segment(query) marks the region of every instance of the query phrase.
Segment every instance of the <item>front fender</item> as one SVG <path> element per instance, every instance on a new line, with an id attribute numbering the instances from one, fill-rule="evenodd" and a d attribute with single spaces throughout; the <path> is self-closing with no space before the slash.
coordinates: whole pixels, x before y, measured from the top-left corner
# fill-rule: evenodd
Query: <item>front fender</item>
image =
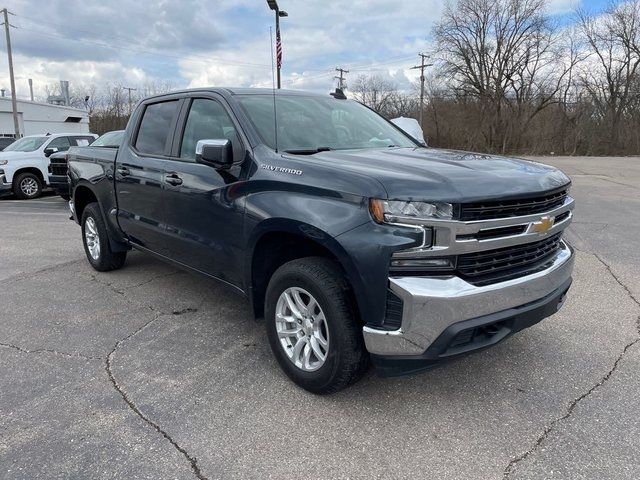
<path id="1" fill-rule="evenodd" d="M 345 196 L 333 191 L 331 197 L 325 196 L 319 197 L 281 191 L 264 193 L 248 196 L 246 204 L 245 236 L 247 243 L 244 271 L 246 285 L 251 286 L 252 260 L 258 240 L 270 232 L 292 233 L 309 239 L 328 249 L 341 265 L 346 274 L 354 293 L 361 317 L 366 324 L 379 325 L 384 319 L 389 259 L 393 251 L 414 244 L 422 239 L 415 229 L 377 225 L 370 217 L 367 200 L 363 197 Z"/>

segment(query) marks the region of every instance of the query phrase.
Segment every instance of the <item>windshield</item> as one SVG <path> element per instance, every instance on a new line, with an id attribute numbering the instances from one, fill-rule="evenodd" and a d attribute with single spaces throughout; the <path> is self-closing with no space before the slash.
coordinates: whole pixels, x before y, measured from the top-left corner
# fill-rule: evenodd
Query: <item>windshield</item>
<path id="1" fill-rule="evenodd" d="M 44 136 L 40 137 L 24 137 L 16 141 L 4 149 L 4 151 L 31 152 L 37 150 L 49 137 Z"/>
<path id="2" fill-rule="evenodd" d="M 331 98 L 277 95 L 276 99 L 278 134 L 278 150 L 296 153 L 315 153 L 322 150 L 330 150 L 376 148 L 396 146 L 403 147 L 417 147 L 418 145 L 380 116 L 357 102 Z M 238 99 L 263 140 L 268 146 L 275 149 L 274 106 L 273 95 L 239 95 Z"/>
<path id="3" fill-rule="evenodd" d="M 113 131 L 111 132 L 107 132 L 91 143 L 91 146 L 104 147 L 117 148 L 121 145 L 124 135 L 124 131 Z"/>

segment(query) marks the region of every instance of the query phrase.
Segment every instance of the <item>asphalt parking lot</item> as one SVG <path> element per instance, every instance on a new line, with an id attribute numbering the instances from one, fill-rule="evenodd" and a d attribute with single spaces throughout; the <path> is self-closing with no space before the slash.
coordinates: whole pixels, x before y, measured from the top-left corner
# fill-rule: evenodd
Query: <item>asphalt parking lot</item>
<path id="1" fill-rule="evenodd" d="M 637 479 L 640 475 L 640 424 L 637 411 L 640 399 L 640 158 L 575 158 L 542 158 L 560 167 L 574 179 L 572 194 L 577 200 L 576 217 L 566 236 L 578 250 L 574 284 L 564 308 L 558 314 L 494 348 L 424 374 L 402 379 L 379 379 L 372 370 L 360 383 L 336 395 L 319 398 L 296 387 L 282 374 L 270 352 L 261 323 L 255 322 L 243 300 L 206 278 L 180 271 L 136 252 L 129 255 L 125 269 L 100 275 L 85 260 L 78 226 L 69 221 L 65 202 L 54 195 L 32 201 L 0 200 L 0 469 L 0 479 L 70 478 L 184 479 L 246 478 Z"/>

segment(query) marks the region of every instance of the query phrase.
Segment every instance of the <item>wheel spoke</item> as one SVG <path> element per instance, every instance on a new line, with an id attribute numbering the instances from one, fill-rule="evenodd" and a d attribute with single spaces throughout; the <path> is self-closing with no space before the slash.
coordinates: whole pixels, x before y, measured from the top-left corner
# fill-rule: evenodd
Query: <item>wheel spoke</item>
<path id="1" fill-rule="evenodd" d="M 303 349 L 307 343 L 306 338 L 302 337 L 304 338 L 299 339 L 295 345 L 292 354 L 292 360 L 296 363 L 300 360 L 300 356 Z"/>
<path id="2" fill-rule="evenodd" d="M 284 292 L 284 297 L 286 302 L 289 309 L 293 314 L 293 315 L 299 319 L 302 319 L 303 317 L 295 302 L 291 297 L 289 293 L 290 292 Z"/>
<path id="3" fill-rule="evenodd" d="M 278 334 L 280 338 L 284 338 L 296 336 L 299 331 L 300 333 L 301 329 L 299 326 L 292 328 L 278 331 Z"/>
<path id="4" fill-rule="evenodd" d="M 310 346 L 318 360 L 324 361 L 326 356 L 324 352 L 321 350 L 317 337 L 313 336 L 315 337 L 311 337 L 310 342 Z"/>
<path id="5" fill-rule="evenodd" d="M 328 343 L 327 341 L 320 330 L 319 330 L 314 333 L 314 337 L 320 345 L 326 349 L 328 345 Z"/>
<path id="6" fill-rule="evenodd" d="M 308 311 L 308 307 L 302 299 L 298 290 L 294 290 L 293 292 L 293 296 L 297 307 L 300 313 L 304 315 L 306 315 Z"/>
<path id="7" fill-rule="evenodd" d="M 305 341 L 305 346 L 303 351 L 303 355 L 302 364 L 305 369 L 310 369 L 311 365 L 310 364 L 310 358 L 312 349 L 307 341 L 306 343 Z"/>
<path id="8" fill-rule="evenodd" d="M 312 316 L 315 316 L 315 312 L 318 306 L 318 304 L 315 298 L 311 297 L 308 306 L 307 305 L 308 314 Z"/>

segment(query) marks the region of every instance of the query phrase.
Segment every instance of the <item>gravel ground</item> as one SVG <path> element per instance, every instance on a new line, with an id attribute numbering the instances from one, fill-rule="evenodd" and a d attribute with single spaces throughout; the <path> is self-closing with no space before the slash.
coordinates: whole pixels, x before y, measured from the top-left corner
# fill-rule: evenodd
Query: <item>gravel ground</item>
<path id="1" fill-rule="evenodd" d="M 561 312 L 492 349 L 420 375 L 402 379 L 380 379 L 372 371 L 356 386 L 332 396 L 318 397 L 296 388 L 280 371 L 269 350 L 262 325 L 253 320 L 247 303 L 211 280 L 178 270 L 136 252 L 129 256 L 125 269 L 103 275 L 93 271 L 85 260 L 78 227 L 67 219 L 65 201 L 53 196 L 26 202 L 1 200 L 0 281 L 0 479 L 89 478 L 284 478 L 593 479 L 637 479 L 640 468 L 640 425 L 637 421 L 637 406 L 640 402 L 640 325 L 640 158 L 537 158 L 560 167 L 571 176 L 577 204 L 575 221 L 566 236 L 578 250 L 574 285 Z"/>

